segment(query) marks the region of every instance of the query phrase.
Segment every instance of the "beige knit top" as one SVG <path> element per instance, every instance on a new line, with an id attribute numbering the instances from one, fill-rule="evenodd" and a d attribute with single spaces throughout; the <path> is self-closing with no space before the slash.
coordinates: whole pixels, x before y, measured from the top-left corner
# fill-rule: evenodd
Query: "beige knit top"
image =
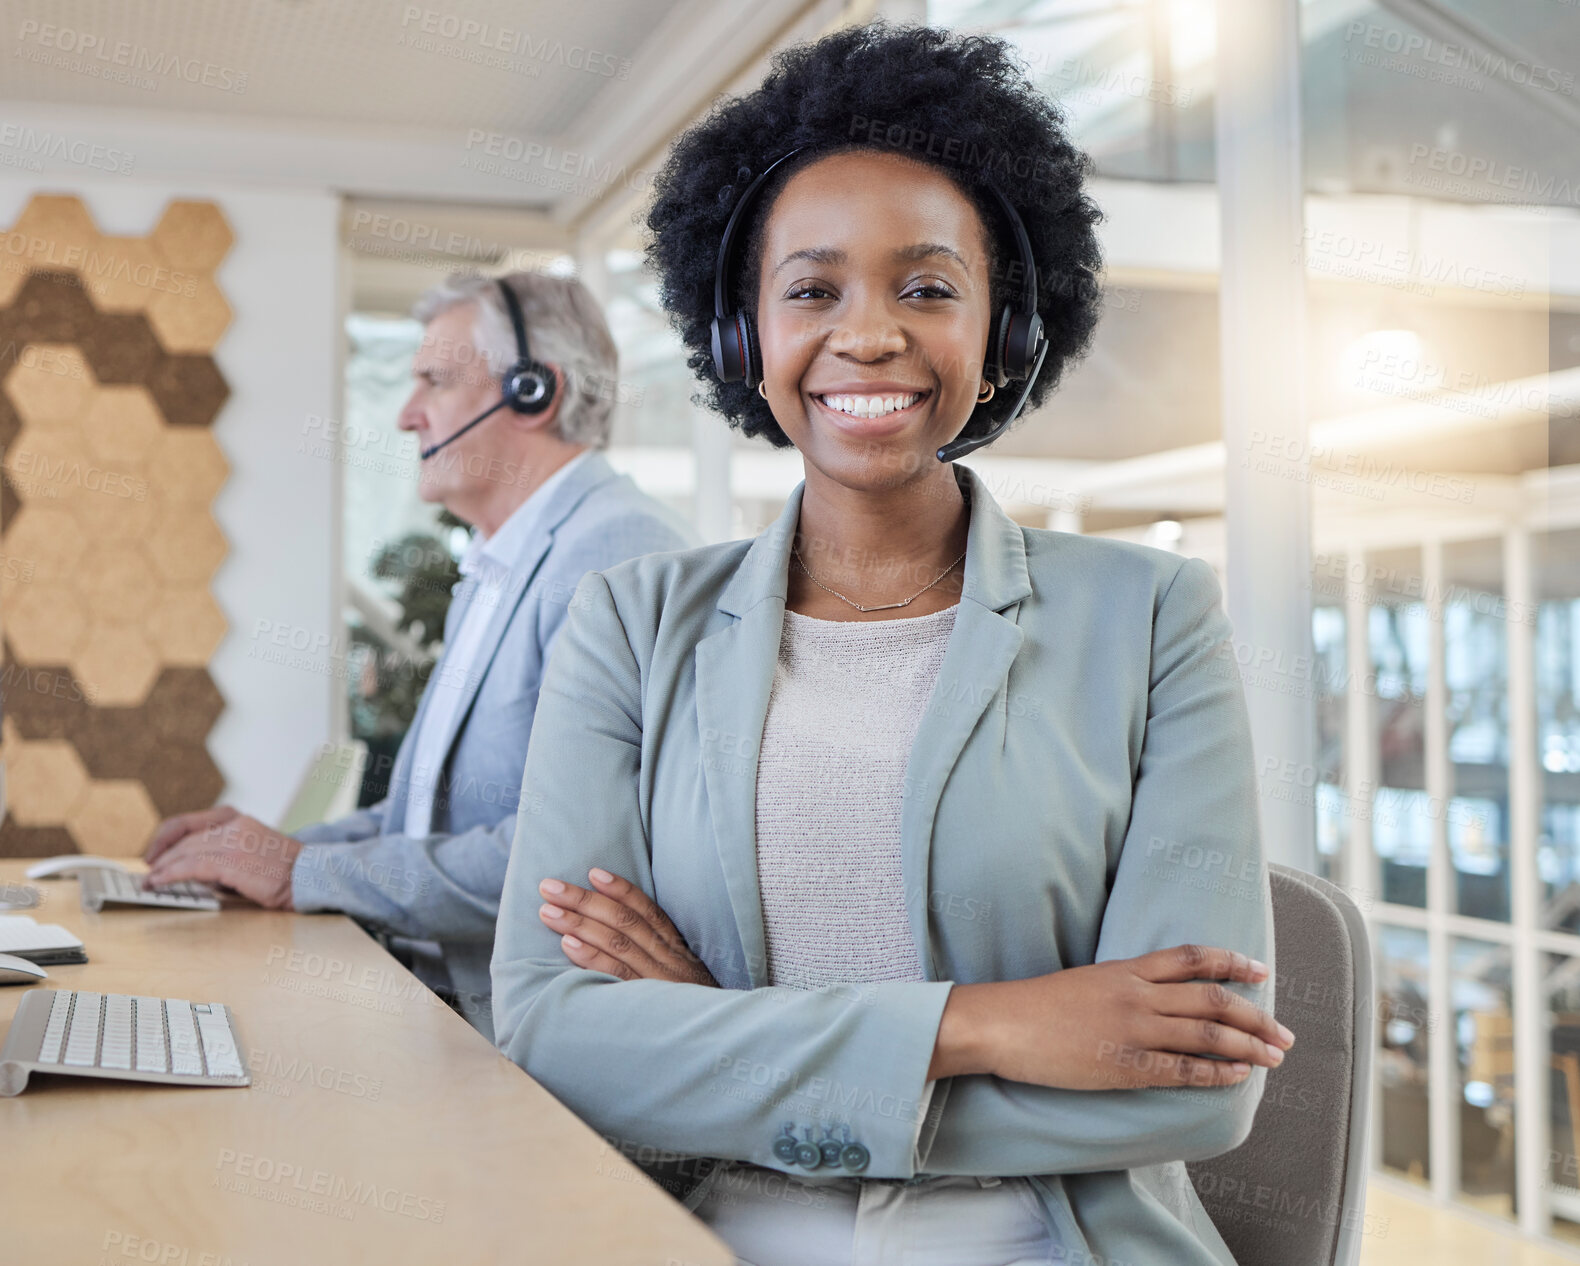
<path id="1" fill-rule="evenodd" d="M 759 884 L 764 918 L 770 983 L 802 989 L 853 981 L 917 981 L 925 979 L 907 915 L 900 860 L 901 793 L 912 744 L 938 675 L 959 605 L 929 615 L 872 621 L 832 621 L 786 611 L 759 756 L 755 814 Z"/>

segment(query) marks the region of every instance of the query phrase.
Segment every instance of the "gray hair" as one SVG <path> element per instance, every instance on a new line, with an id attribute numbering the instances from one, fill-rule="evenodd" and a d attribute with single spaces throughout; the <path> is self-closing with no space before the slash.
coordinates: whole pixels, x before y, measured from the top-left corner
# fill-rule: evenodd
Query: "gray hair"
<path id="1" fill-rule="evenodd" d="M 532 358 L 558 368 L 562 380 L 556 435 L 568 442 L 603 449 L 609 441 L 618 367 L 617 350 L 600 306 L 580 280 L 532 272 L 513 272 L 501 278 L 517 296 L 522 309 Z M 473 272 L 455 272 L 423 295 L 413 307 L 413 316 L 425 325 L 453 307 L 467 303 L 474 305 L 473 338 L 477 351 L 496 375 L 502 375 L 514 362 L 518 352 L 511 322 L 496 280 Z"/>

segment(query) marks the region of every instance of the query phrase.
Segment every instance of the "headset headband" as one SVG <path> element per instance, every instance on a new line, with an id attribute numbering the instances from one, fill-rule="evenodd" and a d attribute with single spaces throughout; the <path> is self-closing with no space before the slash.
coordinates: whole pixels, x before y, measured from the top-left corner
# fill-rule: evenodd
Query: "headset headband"
<path id="1" fill-rule="evenodd" d="M 530 361 L 523 313 L 518 298 L 502 276 L 496 280 L 510 318 L 515 336 L 517 352 L 517 365 Z"/>

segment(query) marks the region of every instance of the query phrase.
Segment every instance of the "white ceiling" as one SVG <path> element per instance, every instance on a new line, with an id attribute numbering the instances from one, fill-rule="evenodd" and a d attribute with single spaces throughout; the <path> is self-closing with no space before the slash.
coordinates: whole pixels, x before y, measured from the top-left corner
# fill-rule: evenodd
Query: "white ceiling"
<path id="1" fill-rule="evenodd" d="M 643 47 L 678 0 L 580 0 L 576 4 L 512 0 L 468 0 L 464 6 L 396 0 L 266 0 L 219 4 L 198 0 L 146 5 L 57 0 L 25 0 L 7 6 L 5 96 L 12 99 L 341 123 L 562 133 L 619 75 L 644 75 Z M 116 82 L 106 75 L 125 68 L 150 86 Z"/>
<path id="2" fill-rule="evenodd" d="M 348 196 L 499 205 L 543 213 L 558 225 L 577 224 L 602 203 L 620 204 L 643 187 L 667 140 L 720 93 L 784 42 L 814 37 L 840 17 L 859 17 L 871 0 L 468 0 L 461 6 L 431 0 L 178 0 L 157 4 L 117 4 L 102 0 L 16 0 L 6 5 L 0 119 L 132 153 L 139 177 L 323 187 Z"/>

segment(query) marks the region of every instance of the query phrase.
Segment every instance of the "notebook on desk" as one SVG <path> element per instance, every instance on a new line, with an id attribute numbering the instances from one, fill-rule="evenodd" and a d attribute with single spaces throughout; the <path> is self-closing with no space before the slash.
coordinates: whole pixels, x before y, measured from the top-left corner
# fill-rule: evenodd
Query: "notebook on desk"
<path id="1" fill-rule="evenodd" d="M 84 963 L 88 961 L 83 942 L 69 930 L 58 924 L 39 924 L 29 916 L 21 915 L 0 915 L 0 954 L 10 954 L 44 966 Z"/>

